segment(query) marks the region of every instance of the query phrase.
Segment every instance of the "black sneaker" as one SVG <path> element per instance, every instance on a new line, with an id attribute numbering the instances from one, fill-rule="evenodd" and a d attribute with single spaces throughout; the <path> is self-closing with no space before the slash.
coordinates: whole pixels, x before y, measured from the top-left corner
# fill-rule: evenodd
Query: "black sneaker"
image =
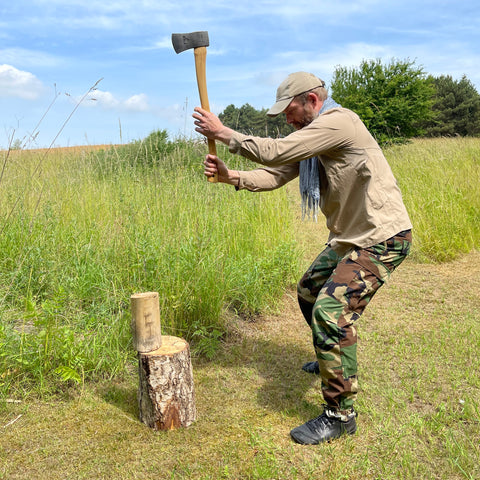
<path id="1" fill-rule="evenodd" d="M 344 434 L 353 434 L 357 431 L 356 420 L 357 414 L 352 410 L 350 414 L 341 416 L 333 409 L 326 406 L 324 412 L 316 418 L 308 421 L 304 424 L 291 430 L 290 435 L 296 443 L 308 445 L 318 444 L 322 442 L 326 442 L 339 437 Z"/>
<path id="2" fill-rule="evenodd" d="M 318 361 L 312 361 L 306 363 L 302 366 L 302 370 L 306 371 L 307 373 L 316 374 L 318 375 L 320 373 Z"/>

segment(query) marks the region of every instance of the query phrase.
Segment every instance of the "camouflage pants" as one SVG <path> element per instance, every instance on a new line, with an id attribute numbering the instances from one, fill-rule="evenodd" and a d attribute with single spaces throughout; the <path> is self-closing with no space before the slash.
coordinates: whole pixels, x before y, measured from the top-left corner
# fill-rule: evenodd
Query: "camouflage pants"
<path id="1" fill-rule="evenodd" d="M 313 343 L 319 364 L 323 395 L 327 404 L 342 410 L 350 409 L 355 401 L 358 389 L 357 370 L 357 337 L 356 322 L 376 292 L 387 280 L 391 273 L 408 255 L 412 239 L 410 230 L 399 233 L 386 241 L 365 249 L 357 248 L 348 251 L 342 258 L 329 246 L 319 255 L 301 279 L 297 287 L 299 305 L 306 320 L 312 329 Z"/>

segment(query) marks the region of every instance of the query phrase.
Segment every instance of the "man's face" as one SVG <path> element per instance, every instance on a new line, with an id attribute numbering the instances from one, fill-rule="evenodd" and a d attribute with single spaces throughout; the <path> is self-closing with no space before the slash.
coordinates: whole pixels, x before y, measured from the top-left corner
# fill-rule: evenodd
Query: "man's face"
<path id="1" fill-rule="evenodd" d="M 294 98 L 287 108 L 284 111 L 286 118 L 287 123 L 293 126 L 297 130 L 298 130 L 310 124 L 318 115 L 309 101 L 304 104 L 298 99 Z"/>

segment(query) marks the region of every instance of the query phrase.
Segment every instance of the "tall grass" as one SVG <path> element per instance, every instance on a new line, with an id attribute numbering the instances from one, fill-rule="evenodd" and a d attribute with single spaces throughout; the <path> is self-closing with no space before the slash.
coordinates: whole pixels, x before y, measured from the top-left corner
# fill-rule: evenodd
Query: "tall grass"
<path id="1" fill-rule="evenodd" d="M 406 204 L 414 226 L 414 254 L 417 260 L 425 262 L 437 262 L 450 261 L 462 254 L 477 248 L 480 243 L 480 197 L 478 193 L 480 182 L 480 138 L 449 138 L 416 140 L 406 145 L 393 147 L 387 150 L 386 154 L 400 184 Z"/>
<path id="2" fill-rule="evenodd" d="M 201 173 L 205 146 L 191 141 L 169 142 L 164 132 L 156 132 L 143 141 L 93 152 L 51 150 L 47 152 L 23 151 L 5 152 L 0 189 L 0 393 L 16 390 L 46 392 L 60 388 L 67 382 L 82 384 L 86 379 L 118 376 L 135 361 L 131 343 L 129 297 L 139 291 L 159 291 L 162 332 L 188 338 L 195 352 L 212 357 L 226 329 L 227 311 L 248 317 L 275 305 L 285 288 L 297 281 L 299 256 L 293 237 L 294 210 L 285 190 L 259 194 L 236 192 L 229 186 L 208 184 Z M 414 257 L 419 261 L 442 262 L 478 247 L 480 239 L 480 202 L 477 191 L 480 180 L 480 139 L 473 139 L 417 140 L 407 145 L 392 147 L 385 152 L 399 181 L 414 227 Z M 251 168 L 222 148 L 221 154 L 233 168 Z"/>
<path id="3" fill-rule="evenodd" d="M 182 336 L 192 340 L 197 351 L 211 356 L 225 328 L 225 308 L 248 315 L 274 305 L 281 291 L 294 280 L 297 263 L 288 203 L 284 192 L 261 195 L 249 195 L 224 185 L 211 185 L 203 178 L 201 164 L 206 147 L 190 142 L 169 143 L 163 135 L 155 134 L 145 141 L 92 154 L 58 155 L 51 152 L 45 157 L 25 151 L 10 156 L 1 186 L 0 199 L 3 220 L 0 247 L 3 253 L 0 263 L 0 313 L 2 317 L 0 335 L 0 374 L 3 387 L 36 385 L 41 391 L 57 385 L 55 378 L 81 383 L 86 377 L 117 375 L 134 356 L 130 341 L 129 296 L 138 291 L 158 291 L 160 295 L 162 333 Z"/>

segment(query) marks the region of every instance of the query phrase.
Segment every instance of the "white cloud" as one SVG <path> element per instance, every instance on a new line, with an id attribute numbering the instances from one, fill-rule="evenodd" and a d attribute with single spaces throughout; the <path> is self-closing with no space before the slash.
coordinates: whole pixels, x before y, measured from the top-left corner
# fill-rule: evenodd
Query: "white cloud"
<path id="1" fill-rule="evenodd" d="M 82 105 L 90 107 L 99 107 L 106 110 L 116 110 L 126 112 L 145 112 L 150 110 L 150 107 L 147 95 L 142 93 L 133 95 L 126 99 L 120 99 L 110 92 L 98 90 L 94 90 L 87 95 L 83 101 Z M 82 97 L 78 97 L 73 100 L 79 102 Z"/>
<path id="2" fill-rule="evenodd" d="M 85 101 L 88 106 L 88 101 L 92 101 L 95 102 L 95 105 L 98 105 L 106 109 L 114 109 L 118 107 L 121 102 L 115 98 L 113 94 L 109 92 L 105 92 L 100 90 L 95 90 L 87 95 L 87 97 Z"/>
<path id="3" fill-rule="evenodd" d="M 148 97 L 144 94 L 137 94 L 132 96 L 123 102 L 123 106 L 126 110 L 143 112 L 149 110 Z"/>
<path id="4" fill-rule="evenodd" d="M 16 97 L 28 100 L 34 100 L 40 96 L 44 89 L 42 82 L 35 77 L 32 73 L 19 70 L 10 65 L 4 64 L 0 66 L 0 96 L 7 97 Z"/>

